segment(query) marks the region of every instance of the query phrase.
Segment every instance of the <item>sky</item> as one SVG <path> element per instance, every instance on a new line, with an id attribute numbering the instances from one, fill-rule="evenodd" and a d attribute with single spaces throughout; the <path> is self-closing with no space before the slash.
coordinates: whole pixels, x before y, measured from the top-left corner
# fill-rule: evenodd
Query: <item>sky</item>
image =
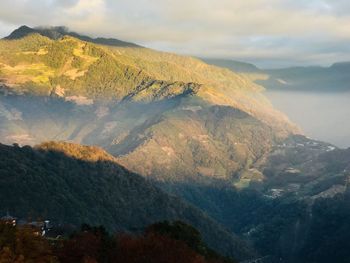
<path id="1" fill-rule="evenodd" d="M 18 0 L 0 0 L 0 36 L 6 36 L 17 27 L 21 25 L 36 26 L 65 26 L 74 31 L 92 36 L 114 37 L 122 40 L 134 42 L 155 49 L 202 57 L 233 59 L 251 62 L 265 68 L 294 66 L 295 65 L 321 65 L 326 66 L 338 61 L 350 60 L 350 0 L 344 0 L 160 0 Z"/>

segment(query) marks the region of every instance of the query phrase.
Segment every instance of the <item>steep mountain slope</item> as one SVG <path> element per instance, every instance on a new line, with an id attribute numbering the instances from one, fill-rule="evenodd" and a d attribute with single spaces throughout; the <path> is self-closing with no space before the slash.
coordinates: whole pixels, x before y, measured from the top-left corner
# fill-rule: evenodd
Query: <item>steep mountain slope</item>
<path id="1" fill-rule="evenodd" d="M 209 66 L 196 59 L 164 53 L 142 48 L 132 48 L 97 46 L 66 35 L 57 39 L 49 39 L 40 31 L 35 31 L 31 34 L 28 34 L 21 38 L 13 40 L 3 40 L 0 47 L 1 69 L 2 82 L 16 91 L 39 95 L 55 94 L 70 98 L 74 96 L 85 97 L 90 100 L 121 100 L 129 96 L 139 94 L 132 100 L 152 100 L 156 97 L 160 99 L 173 95 L 181 95 L 187 90 L 183 87 L 195 82 L 202 87 L 194 92 L 199 96 L 209 103 L 233 106 L 245 111 L 272 125 L 282 124 L 278 128 L 285 131 L 286 119 L 279 113 L 275 111 L 264 97 L 258 92 L 261 88 L 242 76 L 223 69 Z"/>
<path id="2" fill-rule="evenodd" d="M 339 240 L 349 240 L 350 236 L 348 231 L 350 219 L 348 211 L 350 172 L 349 167 L 350 159 L 349 150 L 341 150 L 329 144 L 309 139 L 302 136 L 293 136 L 275 146 L 267 160 L 259 169 L 265 175 L 264 182 L 255 182 L 248 187 L 238 190 L 222 182 L 209 185 L 178 184 L 169 186 L 166 182 L 163 187 L 180 195 L 190 202 L 203 210 L 232 231 L 245 237 L 253 243 L 263 257 L 264 262 L 326 262 L 334 260 L 334 262 L 346 262 L 350 258 L 346 247 Z"/>
<path id="3" fill-rule="evenodd" d="M 253 167 L 269 150 L 276 137 L 271 128 L 245 113 L 227 106 L 207 106 L 200 101 L 196 104 L 188 104 L 187 99 L 176 98 L 162 102 L 143 104 L 124 104 L 112 106 L 91 105 L 87 106 L 81 106 L 56 98 L 16 96 L 9 95 L 1 98 L 0 102 L 2 106 L 0 128 L 0 132 L 3 142 L 21 141 L 23 143 L 34 143 L 39 140 L 43 141 L 49 138 L 55 140 L 70 140 L 90 144 L 97 144 L 103 147 L 116 156 L 122 164 L 142 174 L 158 178 L 168 178 L 176 181 L 193 179 L 218 178 L 233 180 L 238 176 L 239 171 Z M 262 144 L 259 139 L 263 140 Z"/>
<path id="4" fill-rule="evenodd" d="M 28 146 L 22 147 L 0 145 L 0 195 L 1 201 L 0 210 L 4 214 L 8 209 L 14 214 L 22 218 L 31 218 L 44 217 L 56 222 L 71 223 L 77 225 L 84 223 L 105 225 L 111 230 L 136 231 L 155 221 L 179 219 L 196 226 L 202 233 L 206 241 L 214 248 L 219 250 L 227 255 L 242 259 L 250 256 L 252 252 L 242 241 L 226 232 L 223 228 L 197 209 L 185 203 L 178 198 L 166 194 L 146 181 L 140 176 L 130 172 L 119 165 L 114 158 L 100 148 L 55 142 L 41 144 L 34 148 Z"/>
<path id="5" fill-rule="evenodd" d="M 244 171 L 260 181 L 261 175 L 249 172 L 258 163 L 264 160 L 266 154 L 275 142 L 298 130 L 284 115 L 276 111 L 261 93 L 261 88 L 242 75 L 234 73 L 228 70 L 210 66 L 196 59 L 136 47 L 120 47 L 101 45 L 82 41 L 69 35 L 61 36 L 61 32 L 33 29 L 24 28 L 25 34 L 14 33 L 15 37 L 0 41 L 0 77 L 2 85 L 1 108 L 1 133 L 4 142 L 36 143 L 47 140 L 71 140 L 88 144 L 100 145 L 114 154 L 128 168 L 160 180 L 164 177 L 171 177 L 174 181 L 197 178 L 220 178 L 236 181 Z M 211 123 L 216 123 L 220 128 L 215 127 Z M 56 37 L 47 38 L 54 33 Z"/>
<path id="6" fill-rule="evenodd" d="M 109 152 L 117 156 L 122 163 L 144 175 L 150 175 L 154 174 L 170 180 L 175 177 L 192 178 L 197 181 L 207 178 L 234 180 L 239 172 L 246 169 L 253 168 L 254 164 L 263 158 L 273 142 L 274 135 L 271 129 L 246 113 L 230 107 L 216 106 L 206 107 L 196 106 L 183 106 L 184 109 L 166 114 L 165 120 L 158 120 L 151 126 L 144 126 L 138 127 L 120 143 L 114 146 L 107 148 Z M 141 147 L 134 147 L 133 142 L 145 138 Z M 161 174 L 165 167 L 166 174 Z M 263 178 L 255 178 L 259 180 Z"/>

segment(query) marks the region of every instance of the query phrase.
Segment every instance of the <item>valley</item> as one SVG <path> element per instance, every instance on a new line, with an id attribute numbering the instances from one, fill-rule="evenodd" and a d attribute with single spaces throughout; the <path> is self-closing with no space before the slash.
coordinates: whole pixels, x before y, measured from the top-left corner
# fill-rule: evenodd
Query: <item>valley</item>
<path id="1" fill-rule="evenodd" d="M 350 240 L 348 220 L 350 161 L 349 151 L 322 141 L 323 135 L 305 129 L 305 133 L 281 111 L 288 105 L 278 97 L 274 101 L 270 84 L 281 78 L 278 71 L 268 79 L 266 73 L 250 64 L 209 61 L 157 51 L 119 40 L 83 36 L 60 27 L 44 28 L 31 28 L 22 26 L 0 42 L 0 161 L 1 199 L 0 213 L 9 210 L 19 216 L 51 217 L 63 223 L 103 225 L 109 230 L 135 232 L 139 229 L 162 220 L 181 220 L 198 228 L 207 244 L 224 255 L 245 262 L 295 262 L 346 262 L 349 257 L 345 244 Z M 289 116 L 293 119 L 310 117 L 298 112 Z M 335 246 L 331 241 L 341 234 L 342 243 Z M 334 219 L 338 224 L 327 224 Z M 306 103 L 296 97 L 297 103 Z"/>

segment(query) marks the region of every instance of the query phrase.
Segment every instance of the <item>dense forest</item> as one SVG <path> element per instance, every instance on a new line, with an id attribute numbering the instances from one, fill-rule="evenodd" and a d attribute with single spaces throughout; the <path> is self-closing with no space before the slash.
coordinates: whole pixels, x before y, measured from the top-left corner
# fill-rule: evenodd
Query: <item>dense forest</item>
<path id="1" fill-rule="evenodd" d="M 161 220 L 180 220 L 196 226 L 210 246 L 228 256 L 233 256 L 240 259 L 249 258 L 254 254 L 247 244 L 236 236 L 228 232 L 220 225 L 198 209 L 176 197 L 167 194 L 150 183 L 140 176 L 130 172 L 118 164 L 115 159 L 100 148 L 64 143 L 53 142 L 43 144 L 34 148 L 27 146 L 23 147 L 0 145 L 0 197 L 2 201 L 0 205 L 0 212 L 4 215 L 7 211 L 19 218 L 43 218 L 59 223 L 69 223 L 77 226 L 83 223 L 94 225 L 104 225 L 108 231 L 123 231 L 136 232 L 148 225 Z"/>

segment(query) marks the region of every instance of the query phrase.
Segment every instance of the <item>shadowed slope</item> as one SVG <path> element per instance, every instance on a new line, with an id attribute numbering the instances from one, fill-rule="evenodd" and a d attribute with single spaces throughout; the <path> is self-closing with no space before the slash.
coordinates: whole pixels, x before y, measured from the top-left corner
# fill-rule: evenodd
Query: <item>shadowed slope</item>
<path id="1" fill-rule="evenodd" d="M 240 258 L 248 258 L 251 252 L 239 239 L 230 235 L 211 219 L 197 209 L 185 203 L 178 198 L 166 194 L 146 181 L 140 176 L 128 171 L 116 163 L 115 159 L 99 148 L 82 146 L 65 143 L 52 142 L 40 145 L 34 148 L 0 145 L 0 185 L 1 205 L 0 209 L 4 214 L 7 209 L 22 218 L 33 217 L 45 217 L 57 222 L 71 223 L 77 225 L 84 222 L 96 225 L 101 224 L 112 230 L 124 230 L 133 231 L 160 220 L 174 220 L 179 219 L 194 225 L 199 229 L 210 246 L 228 255 Z"/>

